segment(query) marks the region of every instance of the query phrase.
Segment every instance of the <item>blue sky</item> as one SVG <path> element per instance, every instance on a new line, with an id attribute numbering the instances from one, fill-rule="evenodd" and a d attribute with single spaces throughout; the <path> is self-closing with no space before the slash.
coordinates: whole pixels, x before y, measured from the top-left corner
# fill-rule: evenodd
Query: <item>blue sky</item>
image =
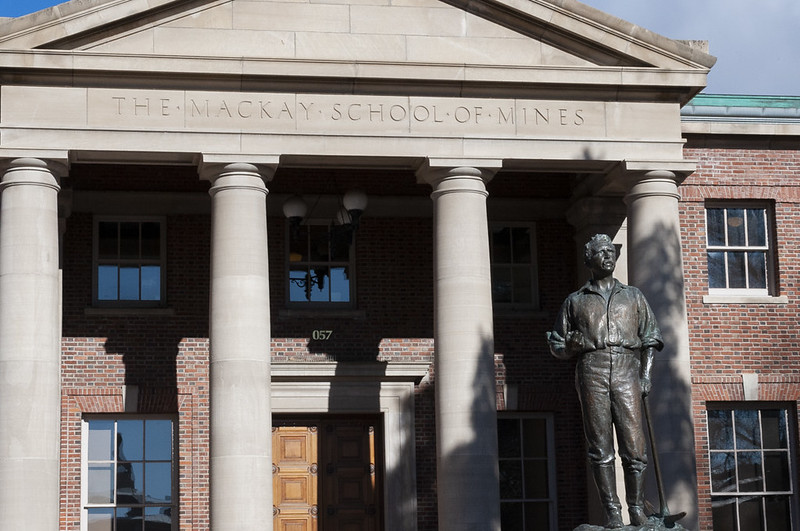
<path id="1" fill-rule="evenodd" d="M 800 53 L 800 32 L 797 28 L 800 17 L 800 0 L 582 0 L 587 4 L 673 39 L 709 40 L 711 53 L 719 59 L 711 72 L 706 93 L 715 93 L 763 95 L 789 95 L 800 96 L 800 69 L 797 64 Z M 60 0 L 0 0 L 0 16 L 19 16 L 60 3 Z"/>

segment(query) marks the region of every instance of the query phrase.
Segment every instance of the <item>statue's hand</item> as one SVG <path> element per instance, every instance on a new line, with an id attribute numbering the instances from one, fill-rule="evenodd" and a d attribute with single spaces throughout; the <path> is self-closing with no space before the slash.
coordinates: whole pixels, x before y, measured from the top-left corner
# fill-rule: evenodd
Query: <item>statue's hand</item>
<path id="1" fill-rule="evenodd" d="M 651 381 L 649 377 L 641 377 L 640 382 L 641 392 L 643 397 L 648 396 L 651 390 L 652 386 Z"/>
<path id="2" fill-rule="evenodd" d="M 585 351 L 584 338 L 583 334 L 580 331 L 574 330 L 567 333 L 566 342 L 566 349 L 568 353 L 573 356 L 583 353 Z"/>

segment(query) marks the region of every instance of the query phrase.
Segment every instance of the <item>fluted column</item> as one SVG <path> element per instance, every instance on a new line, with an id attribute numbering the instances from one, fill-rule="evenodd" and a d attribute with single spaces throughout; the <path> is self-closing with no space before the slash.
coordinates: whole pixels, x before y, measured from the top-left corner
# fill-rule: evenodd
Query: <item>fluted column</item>
<path id="1" fill-rule="evenodd" d="M 653 386 L 651 405 L 663 477 L 670 507 L 674 512 L 685 511 L 689 513 L 682 524 L 690 529 L 696 527 L 697 499 L 693 420 L 691 405 L 691 380 L 688 331 L 680 235 L 678 177 L 670 171 L 649 171 L 631 175 L 635 178 L 625 198 L 628 214 L 629 282 L 641 289 L 655 312 L 665 343 L 664 350 L 656 355 L 653 372 Z M 650 485 L 648 497 L 655 499 L 655 485 Z"/>
<path id="2" fill-rule="evenodd" d="M 436 168 L 427 165 L 417 175 L 433 187 L 434 219 L 434 287 L 435 391 L 437 450 L 437 492 L 440 530 L 467 531 L 491 531 L 500 529 L 499 510 L 498 457 L 496 427 L 496 389 L 494 367 L 493 318 L 485 183 L 493 176 L 494 171 L 472 167 Z"/>
<path id="3" fill-rule="evenodd" d="M 60 187 L 55 172 L 66 168 L 53 162 L 31 158 L 18 158 L 4 164 L 0 189 L 2 196 L 0 211 L 0 520 L 4 529 L 22 529 L 30 531 L 52 531 L 59 527 L 60 305 L 58 223 L 57 198 Z"/>
<path id="4" fill-rule="evenodd" d="M 211 527 L 213 531 L 272 530 L 272 482 L 270 380 L 270 319 L 268 269 L 266 196 L 268 192 L 265 184 L 272 176 L 274 168 L 246 163 L 232 163 L 204 166 L 203 173 L 211 181 L 212 213 L 210 334 L 210 479 Z"/>

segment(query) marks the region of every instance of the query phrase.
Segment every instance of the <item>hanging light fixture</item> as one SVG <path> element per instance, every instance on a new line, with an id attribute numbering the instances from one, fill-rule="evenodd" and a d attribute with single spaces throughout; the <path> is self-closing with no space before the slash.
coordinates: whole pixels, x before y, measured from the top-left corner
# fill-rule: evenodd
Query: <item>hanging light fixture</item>
<path id="1" fill-rule="evenodd" d="M 342 232 L 346 233 L 348 244 L 352 242 L 352 236 L 359 226 L 361 216 L 366 208 L 368 201 L 367 194 L 361 190 L 349 190 L 340 201 L 341 207 L 334 216 L 331 232 L 335 232 L 337 239 L 341 238 Z M 303 198 L 296 194 L 287 199 L 283 204 L 283 213 L 290 223 L 292 228 L 292 236 L 297 237 L 300 225 L 307 215 L 308 208 Z"/>

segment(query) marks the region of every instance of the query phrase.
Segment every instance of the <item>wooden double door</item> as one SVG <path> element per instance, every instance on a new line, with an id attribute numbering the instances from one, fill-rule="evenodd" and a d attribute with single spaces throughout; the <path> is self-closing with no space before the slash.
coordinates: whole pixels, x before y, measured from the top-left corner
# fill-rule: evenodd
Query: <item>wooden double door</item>
<path id="1" fill-rule="evenodd" d="M 379 455 L 381 426 L 377 416 L 351 417 L 326 416 L 310 418 L 274 418 L 272 435 L 273 461 L 274 531 L 378 531 L 382 530 L 380 459 Z"/>

